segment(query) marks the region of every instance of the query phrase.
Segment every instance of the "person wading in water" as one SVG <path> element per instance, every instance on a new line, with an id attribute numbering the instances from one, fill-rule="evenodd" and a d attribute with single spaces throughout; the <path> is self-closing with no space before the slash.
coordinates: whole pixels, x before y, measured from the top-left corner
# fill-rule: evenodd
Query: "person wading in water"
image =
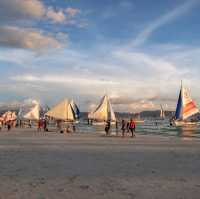
<path id="1" fill-rule="evenodd" d="M 134 134 L 136 126 L 136 125 L 133 119 L 131 119 L 129 125 L 129 129 L 131 132 L 132 136 L 130 137 L 135 137 L 135 132 Z"/>
<path id="2" fill-rule="evenodd" d="M 125 136 L 126 126 L 125 120 L 122 120 L 121 126 L 122 134 L 123 138 Z"/>
<path id="3" fill-rule="evenodd" d="M 106 124 L 105 129 L 106 135 L 110 134 L 109 133 L 110 127 L 111 123 L 110 125 L 110 120 L 108 120 Z"/>

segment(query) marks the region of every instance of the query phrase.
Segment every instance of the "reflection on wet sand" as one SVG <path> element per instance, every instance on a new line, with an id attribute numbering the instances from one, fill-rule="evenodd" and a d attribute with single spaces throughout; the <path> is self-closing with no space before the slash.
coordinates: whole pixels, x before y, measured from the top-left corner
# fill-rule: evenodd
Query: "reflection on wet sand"
<path id="1" fill-rule="evenodd" d="M 198 137 L 198 128 L 195 126 L 190 126 L 186 127 L 188 126 L 185 126 L 177 128 L 178 135 L 177 133 L 177 135 L 181 137 L 188 137 L 193 138 Z"/>

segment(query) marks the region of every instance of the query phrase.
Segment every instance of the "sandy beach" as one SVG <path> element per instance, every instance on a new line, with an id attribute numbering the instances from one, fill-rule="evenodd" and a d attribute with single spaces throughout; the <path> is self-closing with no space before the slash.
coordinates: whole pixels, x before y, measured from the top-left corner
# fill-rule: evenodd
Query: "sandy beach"
<path id="1" fill-rule="evenodd" d="M 200 140 L 189 138 L 169 137 L 149 135 L 137 135 L 135 139 L 116 137 L 105 137 L 100 134 L 77 133 L 68 135 L 64 134 L 58 134 L 54 132 L 43 133 L 39 133 L 32 129 L 14 129 L 10 132 L 4 131 L 0 133 L 0 198 L 41 199 L 61 198 L 76 199 L 82 198 L 86 199 L 91 198 L 122 198 L 133 199 L 137 198 L 160 199 L 182 199 L 186 198 L 199 199 L 200 191 Z"/>

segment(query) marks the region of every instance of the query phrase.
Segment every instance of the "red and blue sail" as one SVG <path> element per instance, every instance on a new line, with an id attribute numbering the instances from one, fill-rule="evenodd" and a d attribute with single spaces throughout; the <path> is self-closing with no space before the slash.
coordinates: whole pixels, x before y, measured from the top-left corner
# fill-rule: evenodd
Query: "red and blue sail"
<path id="1" fill-rule="evenodd" d="M 177 119 L 181 119 L 183 103 L 182 98 L 182 91 L 180 90 L 178 101 L 175 114 L 175 118 Z"/>
<path id="2" fill-rule="evenodd" d="M 189 93 L 185 87 L 181 86 L 181 90 L 180 91 L 177 105 L 176 110 L 175 116 L 177 120 L 184 120 L 195 114 L 199 112 L 199 111 L 194 101 L 190 96 Z"/>

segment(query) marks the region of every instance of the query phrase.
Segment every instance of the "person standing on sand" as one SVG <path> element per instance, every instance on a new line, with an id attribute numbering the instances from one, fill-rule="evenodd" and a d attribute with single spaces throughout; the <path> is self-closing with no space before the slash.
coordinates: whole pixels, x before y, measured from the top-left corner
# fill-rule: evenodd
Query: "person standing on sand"
<path id="1" fill-rule="evenodd" d="M 134 131 L 135 132 L 136 125 L 133 119 L 131 118 L 129 125 L 129 129 L 131 132 L 132 136 L 130 137 L 135 137 Z"/>
<path id="2" fill-rule="evenodd" d="M 47 120 L 45 118 L 43 121 L 43 131 L 46 132 L 47 130 Z"/>
<path id="3" fill-rule="evenodd" d="M 116 130 L 116 134 L 118 137 L 118 123 L 117 119 L 115 124 Z"/>
<path id="4" fill-rule="evenodd" d="M 122 136 L 124 137 L 125 135 L 126 125 L 125 120 L 122 120 L 121 128 L 122 132 Z"/>
<path id="5" fill-rule="evenodd" d="M 37 128 L 38 132 L 41 131 L 42 126 L 42 122 L 40 118 L 38 121 L 38 130 Z"/>
<path id="6" fill-rule="evenodd" d="M 110 124 L 111 126 L 110 121 L 109 119 L 106 124 L 105 129 L 106 135 L 108 135 L 110 130 Z"/>
<path id="7" fill-rule="evenodd" d="M 1 120 L 0 122 L 0 131 L 1 131 L 3 126 L 3 122 Z"/>
<path id="8" fill-rule="evenodd" d="M 72 123 L 72 128 L 74 134 L 76 131 L 76 127 L 74 123 Z"/>
<path id="9" fill-rule="evenodd" d="M 9 120 L 7 123 L 7 131 L 10 131 L 11 127 L 11 124 Z"/>

